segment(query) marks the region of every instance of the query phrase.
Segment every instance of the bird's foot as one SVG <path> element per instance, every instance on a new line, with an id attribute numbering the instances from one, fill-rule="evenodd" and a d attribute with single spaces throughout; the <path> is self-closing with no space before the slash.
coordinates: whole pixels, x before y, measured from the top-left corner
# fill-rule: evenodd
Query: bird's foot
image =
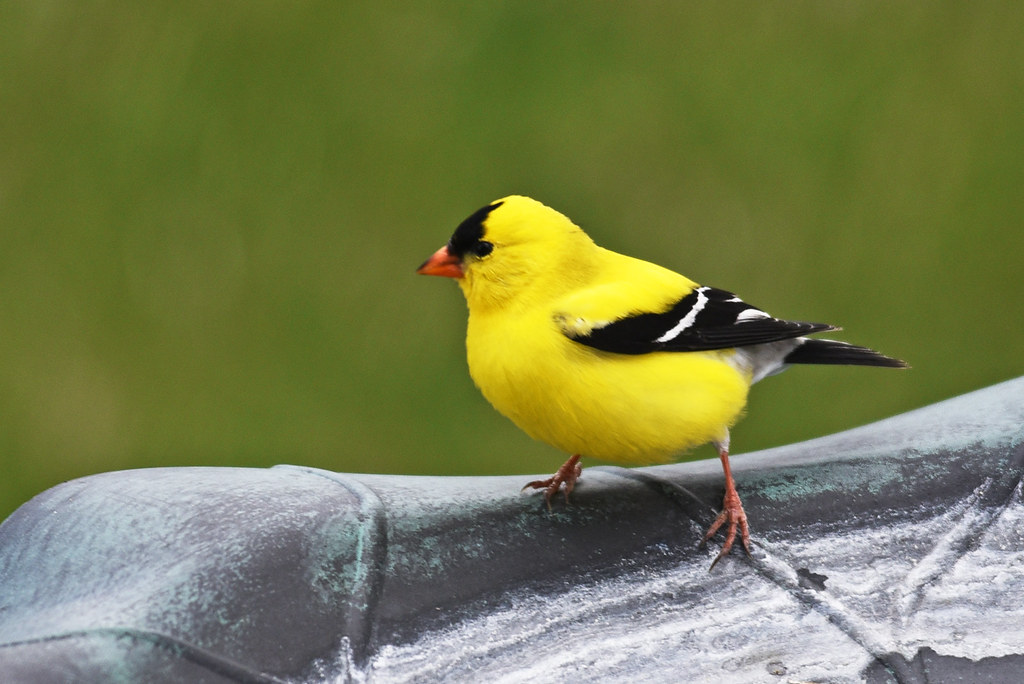
<path id="1" fill-rule="evenodd" d="M 751 556 L 747 518 L 738 495 L 733 488 L 731 492 L 727 489 L 723 504 L 723 508 L 706 533 L 700 545 L 702 549 L 721 527 L 726 526 L 726 538 L 720 551 L 710 566 L 709 571 L 713 569 L 720 560 L 729 553 L 739 532 L 742 545 L 748 556 Z"/>
<path id="2" fill-rule="evenodd" d="M 551 510 L 551 499 L 562 487 L 567 504 L 569 500 L 569 496 L 581 474 L 580 454 L 575 454 L 568 459 L 555 473 L 552 477 L 544 480 L 531 481 L 524 486 L 523 490 L 530 488 L 544 490 L 544 497 L 549 510 Z"/>

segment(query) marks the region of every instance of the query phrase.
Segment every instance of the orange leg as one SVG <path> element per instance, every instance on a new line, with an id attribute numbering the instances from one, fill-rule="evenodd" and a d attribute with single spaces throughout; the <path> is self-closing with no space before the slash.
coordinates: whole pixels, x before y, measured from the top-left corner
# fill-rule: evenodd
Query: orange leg
<path id="1" fill-rule="evenodd" d="M 726 530 L 726 538 L 721 550 L 708 570 L 713 569 L 722 558 L 729 553 L 739 531 L 742 544 L 746 553 L 750 556 L 749 533 L 747 518 L 739 497 L 731 471 L 728 455 L 728 439 L 722 443 L 717 444 L 725 478 L 725 491 L 722 510 L 708 530 L 701 543 L 702 548 L 708 541 L 723 525 L 727 525 Z"/>
<path id="2" fill-rule="evenodd" d="M 582 467 L 579 462 L 581 457 L 578 453 L 568 459 L 556 472 L 551 478 L 529 482 L 522 488 L 544 489 L 544 497 L 550 511 L 551 508 L 551 499 L 564 485 L 564 496 L 568 504 L 570 494 L 582 472 Z"/>

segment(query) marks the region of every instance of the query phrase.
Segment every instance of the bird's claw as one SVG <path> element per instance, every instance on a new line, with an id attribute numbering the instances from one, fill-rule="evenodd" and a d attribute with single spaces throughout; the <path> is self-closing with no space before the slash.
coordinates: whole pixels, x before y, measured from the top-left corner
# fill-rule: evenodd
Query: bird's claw
<path id="1" fill-rule="evenodd" d="M 703 538 L 699 547 L 703 548 L 707 543 L 723 525 L 726 525 L 726 538 L 720 551 L 710 566 L 709 571 L 713 569 L 720 560 L 729 553 L 739 532 L 742 545 L 747 555 L 751 556 L 749 537 L 749 530 L 746 516 L 738 496 L 732 498 L 727 495 L 723 504 L 723 509 L 716 518 Z"/>
<path id="2" fill-rule="evenodd" d="M 537 480 L 527 483 L 522 489 L 543 489 L 545 501 L 549 510 L 551 510 L 551 498 L 562 488 L 567 504 L 569 500 L 569 496 L 581 474 L 582 468 L 579 454 L 570 457 L 555 473 L 552 477 L 542 480 Z"/>

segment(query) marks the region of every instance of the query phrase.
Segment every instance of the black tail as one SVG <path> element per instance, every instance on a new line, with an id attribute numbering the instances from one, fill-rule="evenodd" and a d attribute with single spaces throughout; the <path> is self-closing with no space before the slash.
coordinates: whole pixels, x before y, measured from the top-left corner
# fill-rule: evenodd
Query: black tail
<path id="1" fill-rule="evenodd" d="M 905 368 L 909 367 L 907 363 L 901 360 L 889 357 L 871 349 L 842 342 L 825 339 L 807 339 L 786 357 L 783 361 L 788 364 L 821 364 L 854 365 L 900 368 Z"/>

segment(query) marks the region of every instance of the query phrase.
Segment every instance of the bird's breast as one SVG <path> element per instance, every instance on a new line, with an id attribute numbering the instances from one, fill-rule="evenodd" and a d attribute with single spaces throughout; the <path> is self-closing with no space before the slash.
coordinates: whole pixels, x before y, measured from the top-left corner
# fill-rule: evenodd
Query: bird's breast
<path id="1" fill-rule="evenodd" d="M 742 413 L 749 386 L 748 378 L 729 361 L 732 351 L 692 353 L 661 352 L 641 355 L 622 355 L 598 351 L 564 337 L 550 315 L 530 313 L 519 316 L 470 316 L 467 338 L 468 365 L 474 381 L 493 406 L 531 436 L 565 451 L 608 461 L 633 464 L 665 462 L 676 458 L 692 447 L 721 438 Z"/>

